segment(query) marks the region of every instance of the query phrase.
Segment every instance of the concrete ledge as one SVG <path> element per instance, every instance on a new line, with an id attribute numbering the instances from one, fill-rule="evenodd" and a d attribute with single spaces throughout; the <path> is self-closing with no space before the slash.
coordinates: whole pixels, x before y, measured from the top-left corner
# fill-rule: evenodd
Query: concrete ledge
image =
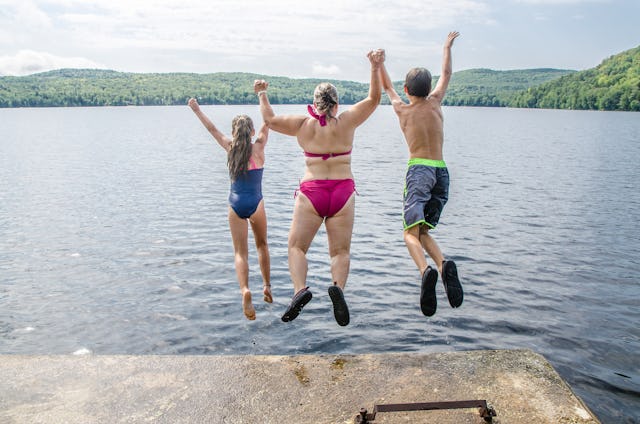
<path id="1" fill-rule="evenodd" d="M 526 350 L 516 351 L 486 351 L 357 355 L 249 356 L 0 356 L 0 422 L 5 423 L 273 423 L 352 423 L 361 407 L 372 410 L 374 404 L 486 399 L 496 412 L 493 423 L 599 423 L 595 417 L 542 356 Z M 476 409 L 378 413 L 374 423 L 484 423 Z"/>

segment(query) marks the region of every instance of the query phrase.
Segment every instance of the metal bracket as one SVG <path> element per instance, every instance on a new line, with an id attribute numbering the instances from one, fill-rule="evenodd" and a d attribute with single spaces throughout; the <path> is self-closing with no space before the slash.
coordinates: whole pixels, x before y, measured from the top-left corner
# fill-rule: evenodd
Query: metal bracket
<path id="1" fill-rule="evenodd" d="M 409 411 L 432 410 L 455 409 L 478 408 L 481 417 L 487 422 L 492 422 L 492 418 L 496 416 L 495 410 L 487 404 L 487 400 L 466 400 L 464 401 L 449 401 L 437 402 L 415 403 L 391 404 L 374 404 L 373 413 L 369 414 L 366 409 L 361 408 L 360 413 L 355 418 L 355 424 L 367 424 L 373 422 L 378 412 L 404 412 Z"/>

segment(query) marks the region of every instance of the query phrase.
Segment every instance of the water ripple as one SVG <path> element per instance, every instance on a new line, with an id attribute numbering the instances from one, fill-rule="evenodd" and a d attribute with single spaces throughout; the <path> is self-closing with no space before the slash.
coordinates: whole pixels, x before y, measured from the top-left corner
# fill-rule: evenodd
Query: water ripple
<path id="1" fill-rule="evenodd" d="M 227 220 L 228 179 L 224 155 L 186 108 L 0 109 L 0 275 L 0 351 L 18 354 L 294 354 L 319 353 L 428 352 L 475 349 L 530 348 L 544 355 L 604 422 L 630 422 L 640 415 L 639 389 L 640 313 L 637 306 L 640 242 L 636 235 L 640 201 L 638 170 L 633 158 L 640 157 L 638 114 L 495 109 L 446 108 L 445 156 L 452 176 L 450 198 L 434 235 L 447 257 L 456 260 L 465 288 L 465 304 L 456 310 L 449 307 L 442 284 L 437 285 L 438 311 L 431 319 L 421 315 L 419 304 L 420 278 L 403 242 L 401 201 L 407 152 L 391 108 L 382 106 L 357 133 L 352 162 L 358 190 L 350 275 L 345 293 L 353 320 L 345 329 L 335 324 L 327 291 L 331 280 L 326 230 L 321 228 L 309 251 L 309 283 L 314 297 L 297 321 L 286 325 L 279 320 L 293 293 L 287 265 L 287 239 L 296 191 L 303 169 L 301 152 L 293 139 L 274 133 L 268 144 L 263 188 L 268 219 L 274 305 L 254 296 L 258 320 L 250 322 L 243 317 Z M 234 114 L 250 112 L 258 122 L 258 110 L 245 106 L 205 107 L 227 133 Z M 250 287 L 258 294 L 263 283 L 250 234 Z M 299 106 L 278 106 L 278 110 L 297 112 Z"/>

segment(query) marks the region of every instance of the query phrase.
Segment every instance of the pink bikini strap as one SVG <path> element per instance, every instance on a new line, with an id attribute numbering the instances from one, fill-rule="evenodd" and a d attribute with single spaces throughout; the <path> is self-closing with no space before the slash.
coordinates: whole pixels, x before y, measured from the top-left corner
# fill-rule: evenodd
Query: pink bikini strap
<path id="1" fill-rule="evenodd" d="M 327 122 L 326 121 L 326 115 L 318 115 L 317 111 L 313 105 L 308 105 L 307 109 L 310 115 L 314 118 L 318 120 L 320 124 L 320 126 L 326 126 Z"/>
<path id="2" fill-rule="evenodd" d="M 313 153 L 305 151 L 304 150 L 304 155 L 307 157 L 320 157 L 323 159 L 321 160 L 326 160 L 332 157 L 347 155 L 351 154 L 352 150 L 350 150 L 346 152 L 336 153 Z"/>
<path id="3" fill-rule="evenodd" d="M 248 170 L 258 169 L 252 157 L 250 157 L 249 160 L 249 165 Z"/>

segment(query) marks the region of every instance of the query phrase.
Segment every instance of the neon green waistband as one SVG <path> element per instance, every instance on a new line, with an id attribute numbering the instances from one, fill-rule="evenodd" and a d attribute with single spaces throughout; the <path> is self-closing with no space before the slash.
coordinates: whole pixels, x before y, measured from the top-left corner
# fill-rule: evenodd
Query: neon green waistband
<path id="1" fill-rule="evenodd" d="M 413 158 L 408 161 L 408 167 L 410 167 L 414 165 L 421 165 L 433 167 L 438 168 L 446 168 L 446 163 L 442 160 L 438 160 L 419 158 Z"/>

